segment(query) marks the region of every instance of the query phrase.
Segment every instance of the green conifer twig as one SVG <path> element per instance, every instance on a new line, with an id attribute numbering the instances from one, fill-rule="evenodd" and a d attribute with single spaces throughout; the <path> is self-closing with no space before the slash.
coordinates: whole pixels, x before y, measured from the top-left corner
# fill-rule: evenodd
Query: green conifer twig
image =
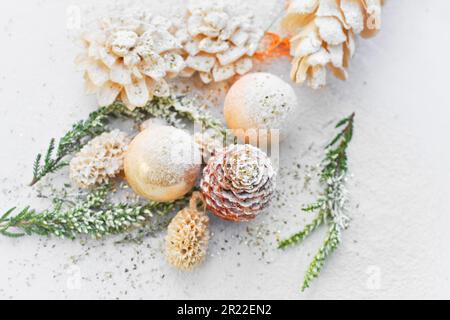
<path id="1" fill-rule="evenodd" d="M 338 247 L 341 241 L 341 231 L 347 228 L 349 219 L 345 214 L 346 210 L 347 200 L 344 186 L 348 169 L 348 161 L 347 150 L 353 136 L 354 121 L 355 113 L 342 120 L 337 124 L 336 128 L 343 128 L 341 132 L 326 146 L 326 156 L 322 163 L 322 169 L 320 173 L 320 182 L 324 185 L 324 189 L 323 193 L 316 202 L 302 209 L 307 212 L 319 212 L 314 220 L 298 233 L 279 243 L 279 248 L 282 249 L 299 244 L 307 238 L 311 233 L 325 223 L 328 227 L 327 235 L 323 244 L 313 259 L 305 275 L 302 291 L 308 288 L 313 280 L 318 277 L 324 265 L 326 260 Z"/>
<path id="2" fill-rule="evenodd" d="M 168 203 L 149 202 L 144 204 L 111 203 L 107 200 L 110 192 L 110 186 L 103 186 L 89 193 L 83 201 L 67 209 L 63 208 L 61 201 L 56 201 L 52 209 L 39 212 L 29 207 L 24 208 L 16 216 L 10 216 L 17 208 L 9 209 L 0 219 L 0 234 L 9 237 L 17 238 L 27 235 L 52 236 L 71 239 L 75 239 L 81 235 L 87 235 L 97 239 L 105 236 L 123 233 L 150 223 L 159 216 L 164 216 L 187 204 L 189 200 L 190 194 L 180 200 Z"/>

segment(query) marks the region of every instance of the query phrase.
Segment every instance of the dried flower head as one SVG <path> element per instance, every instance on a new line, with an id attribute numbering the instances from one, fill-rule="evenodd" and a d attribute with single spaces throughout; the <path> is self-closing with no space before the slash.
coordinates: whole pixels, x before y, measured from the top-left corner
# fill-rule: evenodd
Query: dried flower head
<path id="1" fill-rule="evenodd" d="M 248 73 L 253 67 L 252 57 L 255 53 L 263 36 L 263 31 L 255 26 L 253 15 L 249 14 L 243 15 L 236 15 L 220 1 L 204 1 L 198 4 L 191 1 L 189 5 L 186 26 L 178 30 L 176 34 L 178 40 L 182 43 L 187 56 L 186 61 L 186 68 L 179 76 L 189 77 L 198 73 L 203 83 L 220 82 L 229 79 L 235 75 L 242 75 Z"/>
<path id="2" fill-rule="evenodd" d="M 123 170 L 124 154 L 130 141 L 127 134 L 118 130 L 100 135 L 89 142 L 70 162 L 70 178 L 82 188 L 89 188 L 98 185 L 108 183 L 110 179 L 115 177 Z"/>
<path id="3" fill-rule="evenodd" d="M 384 0 L 290 0 L 286 15 L 282 23 L 284 30 L 291 35 L 291 54 L 294 58 L 292 65 L 291 77 L 295 82 L 300 84 L 307 82 L 309 86 L 316 89 L 326 85 L 327 68 L 338 78 L 342 80 L 347 79 L 347 70 L 350 60 L 355 52 L 355 36 L 372 37 L 381 27 L 381 8 Z"/>
<path id="4" fill-rule="evenodd" d="M 77 62 L 84 74 L 87 92 L 97 94 L 99 104 L 103 106 L 111 104 L 119 97 L 131 109 L 144 106 L 153 96 L 168 96 L 170 89 L 165 79 L 176 75 L 186 66 L 179 50 L 182 46 L 173 35 L 175 29 L 171 21 L 159 16 L 154 16 L 144 10 L 133 10 L 104 18 L 99 21 L 92 30 L 85 31 L 81 37 L 84 44 L 84 52 L 77 58 Z"/>
<path id="5" fill-rule="evenodd" d="M 189 207 L 182 210 L 177 214 L 168 227 L 168 234 L 166 238 L 166 257 L 169 263 L 175 267 L 182 270 L 191 270 L 203 262 L 206 256 L 209 238 L 209 219 L 206 214 L 206 210 L 203 197 L 200 193 L 195 192 L 191 199 Z M 202 207 L 199 211 L 198 202 L 202 202 Z"/>

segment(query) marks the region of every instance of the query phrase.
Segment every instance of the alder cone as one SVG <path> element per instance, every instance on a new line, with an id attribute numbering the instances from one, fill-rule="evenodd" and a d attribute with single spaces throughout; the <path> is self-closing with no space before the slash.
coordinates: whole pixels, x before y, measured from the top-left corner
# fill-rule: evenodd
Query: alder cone
<path id="1" fill-rule="evenodd" d="M 275 179 L 276 175 L 271 162 L 267 155 L 259 149 L 250 145 L 234 145 L 219 152 L 210 159 L 204 170 L 201 186 L 207 207 L 212 213 L 225 220 L 239 222 L 252 220 L 262 211 L 269 206 L 275 189 Z"/>

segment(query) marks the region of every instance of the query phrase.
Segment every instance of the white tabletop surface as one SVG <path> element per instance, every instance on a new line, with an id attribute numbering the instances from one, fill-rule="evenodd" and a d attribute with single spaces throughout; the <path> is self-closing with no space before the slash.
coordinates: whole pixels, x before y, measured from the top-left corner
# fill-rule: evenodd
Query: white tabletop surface
<path id="1" fill-rule="evenodd" d="M 384 8 L 382 31 L 374 39 L 358 41 L 357 55 L 352 62 L 347 83 L 331 79 L 328 87 L 318 91 L 297 87 L 301 110 L 296 130 L 283 145 L 281 152 L 280 190 L 281 198 L 266 215 L 249 224 L 235 225 L 212 218 L 213 237 L 207 262 L 193 273 L 186 274 L 170 268 L 163 258 L 163 234 L 141 244 L 116 245 L 113 237 L 102 241 L 45 239 L 31 237 L 14 240 L 0 237 L 0 298 L 119 298 L 123 299 L 182 298 L 282 298 L 296 299 L 369 298 L 449 298 L 450 294 L 450 233 L 449 174 L 450 152 L 450 97 L 449 92 L 450 52 L 450 1 L 390 0 Z M 78 49 L 71 40 L 70 15 L 79 8 L 83 22 L 96 13 L 105 13 L 107 1 L 30 0 L 22 2 L 0 1 L 0 135 L 2 146 L 0 154 L 0 210 L 29 205 L 42 209 L 49 205 L 48 200 L 37 197 L 37 190 L 27 187 L 35 154 L 44 150 L 50 137 L 59 137 L 75 122 L 95 109 L 95 99 L 84 94 L 82 77 L 75 69 L 73 61 Z M 325 230 L 319 231 L 303 245 L 283 252 L 276 249 L 276 233 L 286 236 L 302 227 L 310 217 L 298 209 L 311 199 L 310 188 L 304 186 L 309 171 L 301 170 L 297 179 L 291 178 L 295 163 L 312 166 L 320 160 L 322 147 L 334 132 L 331 124 L 354 111 L 357 115 L 354 140 L 349 151 L 351 176 L 349 183 L 351 226 L 343 235 L 343 244 L 329 260 L 320 277 L 305 294 L 299 291 L 304 272 L 323 239 Z M 255 12 L 260 22 L 267 23 L 282 6 L 282 1 L 245 0 L 245 5 Z M 183 12 L 185 0 L 159 1 L 115 1 L 119 3 L 144 3 L 158 13 Z M 275 63 L 261 67 L 288 80 L 288 63 Z"/>

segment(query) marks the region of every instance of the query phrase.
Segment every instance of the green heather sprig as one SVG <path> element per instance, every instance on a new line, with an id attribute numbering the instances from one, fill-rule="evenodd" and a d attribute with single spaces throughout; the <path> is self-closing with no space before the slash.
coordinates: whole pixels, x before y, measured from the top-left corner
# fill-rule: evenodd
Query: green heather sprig
<path id="1" fill-rule="evenodd" d="M 193 100 L 183 96 L 173 97 L 161 98 L 155 97 L 144 107 L 135 109 L 131 111 L 122 102 L 116 102 L 109 106 L 102 107 L 90 114 L 87 119 L 76 123 L 59 141 L 57 145 L 55 139 L 51 139 L 45 155 L 38 154 L 34 162 L 33 169 L 33 178 L 30 184 L 31 186 L 35 184 L 48 174 L 53 173 L 68 165 L 67 157 L 72 154 L 78 151 L 91 139 L 109 130 L 108 125 L 112 119 L 119 117 L 133 120 L 138 124 L 152 117 L 160 118 L 172 125 L 180 125 L 183 119 L 201 124 L 204 129 L 212 129 L 225 136 L 225 130 L 220 121 L 215 119 L 205 112 L 199 111 Z"/>
<path id="2" fill-rule="evenodd" d="M 105 236 L 124 233 L 151 223 L 153 219 L 166 215 L 185 205 L 189 200 L 189 195 L 178 201 L 167 203 L 148 202 L 143 204 L 109 203 L 108 196 L 111 190 L 109 186 L 103 186 L 89 193 L 84 200 L 68 209 L 64 209 L 61 201 L 57 200 L 53 208 L 42 212 L 27 207 L 11 218 L 15 208 L 8 210 L 0 219 L 0 234 L 10 237 L 21 237 L 26 235 L 53 236 L 71 239 L 75 239 L 79 236 L 86 235 L 96 238 L 101 238 Z"/>
<path id="3" fill-rule="evenodd" d="M 355 113 L 350 116 L 342 120 L 337 124 L 336 128 L 343 128 L 341 132 L 326 146 L 326 156 L 321 165 L 320 181 L 324 188 L 323 193 L 316 202 L 304 208 L 303 211 L 312 213 L 317 212 L 316 218 L 301 231 L 287 239 L 280 242 L 278 247 L 283 249 L 300 243 L 308 237 L 311 233 L 324 224 L 327 225 L 328 231 L 324 242 L 313 259 L 305 275 L 302 290 L 303 291 L 308 288 L 313 280 L 318 277 L 327 259 L 338 247 L 341 241 L 341 232 L 348 227 L 349 218 L 345 215 L 346 211 L 347 201 L 345 189 L 346 175 L 348 171 L 348 161 L 347 150 L 353 135 L 354 121 Z"/>

